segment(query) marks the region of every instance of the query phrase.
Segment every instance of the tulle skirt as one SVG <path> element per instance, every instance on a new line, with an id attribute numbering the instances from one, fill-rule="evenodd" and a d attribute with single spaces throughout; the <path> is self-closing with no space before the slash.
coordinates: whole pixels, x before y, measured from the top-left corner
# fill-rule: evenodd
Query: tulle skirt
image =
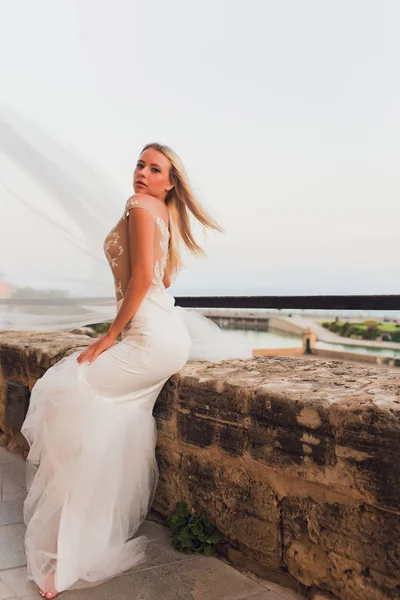
<path id="1" fill-rule="evenodd" d="M 76 362 L 82 349 L 61 360 L 47 371 L 32 389 L 29 409 L 21 430 L 31 446 L 27 460 L 27 481 L 28 493 L 24 506 L 24 519 L 26 526 L 25 547 L 27 559 L 28 578 L 46 591 L 50 574 L 55 573 L 55 586 L 59 592 L 72 587 L 86 587 L 103 582 L 145 560 L 147 536 L 132 538 L 151 507 L 158 480 L 158 470 L 155 457 L 156 427 L 152 409 L 165 381 L 183 367 L 189 356 L 190 336 L 179 311 L 174 306 L 174 298 L 163 292 L 150 291 L 134 317 L 122 333 L 122 340 L 104 352 L 91 364 Z"/>
<path id="2" fill-rule="evenodd" d="M 24 505 L 25 537 L 28 577 L 45 591 L 49 591 L 49 576 L 55 575 L 55 587 L 60 591 L 99 584 L 146 560 L 147 536 L 133 537 L 152 504 L 158 481 L 158 469 L 155 457 L 156 426 L 152 411 L 157 398 L 166 381 L 183 367 L 188 360 L 206 360 L 217 362 L 226 358 L 251 358 L 252 350 L 245 344 L 233 344 L 224 337 L 218 326 L 199 313 L 175 306 L 175 298 L 164 291 L 149 291 L 134 317 L 123 330 L 122 339 L 100 355 L 90 364 L 76 362 L 81 350 L 60 360 L 37 381 L 32 390 L 29 409 L 21 430 L 30 446 L 27 462 L 27 482 L 28 494 Z"/>

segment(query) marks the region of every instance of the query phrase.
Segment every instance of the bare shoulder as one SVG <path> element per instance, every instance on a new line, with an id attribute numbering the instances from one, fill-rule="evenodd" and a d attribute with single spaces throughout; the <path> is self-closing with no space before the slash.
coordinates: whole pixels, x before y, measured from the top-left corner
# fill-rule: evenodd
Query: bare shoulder
<path id="1" fill-rule="evenodd" d="M 154 197 L 149 194 L 141 193 L 136 193 L 129 197 L 128 201 L 137 199 L 140 200 L 147 201 L 151 202 L 156 200 Z"/>
<path id="2" fill-rule="evenodd" d="M 168 214 L 169 212 L 167 206 L 162 202 L 149 194 L 140 193 L 136 193 L 131 196 L 127 199 L 125 210 L 132 208 L 135 206 L 140 206 L 150 211 L 156 219 L 157 215 L 168 222 Z"/>
<path id="3" fill-rule="evenodd" d="M 154 199 L 153 197 L 147 194 L 143 194 L 139 193 L 140 194 L 134 194 L 130 196 L 126 202 L 126 207 L 132 207 L 136 205 L 147 206 L 152 206 L 152 203 Z"/>

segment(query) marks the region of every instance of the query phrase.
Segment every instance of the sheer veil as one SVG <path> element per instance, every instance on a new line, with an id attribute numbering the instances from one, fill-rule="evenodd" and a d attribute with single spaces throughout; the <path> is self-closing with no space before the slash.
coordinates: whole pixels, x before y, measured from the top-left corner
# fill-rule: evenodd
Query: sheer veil
<path id="1" fill-rule="evenodd" d="M 116 304 L 112 274 L 104 253 L 103 245 L 105 237 L 121 216 L 127 198 L 101 169 L 63 140 L 25 116 L 10 108 L 0 106 L 0 330 L 35 331 L 66 331 L 81 326 L 113 320 L 116 314 Z M 247 343 L 228 341 L 217 325 L 197 311 L 175 306 L 185 321 L 192 340 L 191 359 L 216 361 L 226 358 L 251 357 L 252 351 Z"/>
<path id="2" fill-rule="evenodd" d="M 67 330 L 80 325 L 112 320 L 116 313 L 112 275 L 103 250 L 103 242 L 108 232 L 121 216 L 126 199 L 120 189 L 98 168 L 76 150 L 26 117 L 8 108 L 0 107 L 0 205 L 1 209 L 0 234 L 0 329 L 23 330 Z"/>

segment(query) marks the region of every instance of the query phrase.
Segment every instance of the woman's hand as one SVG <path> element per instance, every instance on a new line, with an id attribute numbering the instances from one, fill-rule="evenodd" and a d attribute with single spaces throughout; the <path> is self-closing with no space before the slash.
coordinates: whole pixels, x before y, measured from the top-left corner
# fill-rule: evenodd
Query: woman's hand
<path id="1" fill-rule="evenodd" d="M 77 357 L 77 361 L 79 364 L 83 363 L 88 358 L 88 364 L 90 364 L 103 352 L 112 346 L 116 340 L 114 336 L 108 333 L 103 336 L 90 345 Z"/>

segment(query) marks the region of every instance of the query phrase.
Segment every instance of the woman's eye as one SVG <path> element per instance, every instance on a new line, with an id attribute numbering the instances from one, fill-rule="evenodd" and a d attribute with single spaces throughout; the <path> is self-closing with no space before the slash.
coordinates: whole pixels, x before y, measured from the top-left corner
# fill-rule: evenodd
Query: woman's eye
<path id="1" fill-rule="evenodd" d="M 159 169 L 153 168 L 153 171 L 158 172 L 159 172 Z"/>

